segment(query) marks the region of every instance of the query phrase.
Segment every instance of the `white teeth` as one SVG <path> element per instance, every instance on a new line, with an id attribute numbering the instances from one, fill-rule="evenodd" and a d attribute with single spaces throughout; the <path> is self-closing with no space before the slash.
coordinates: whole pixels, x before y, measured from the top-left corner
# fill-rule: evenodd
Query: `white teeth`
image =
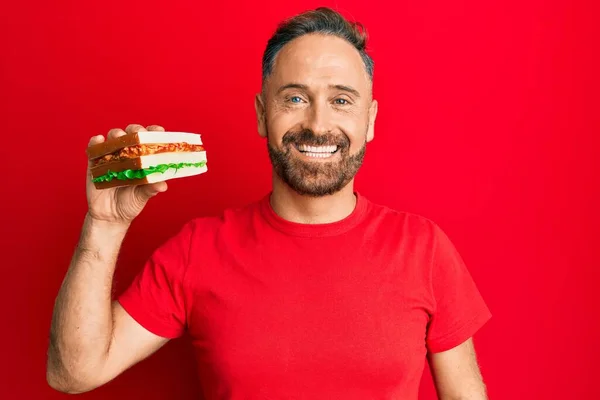
<path id="1" fill-rule="evenodd" d="M 305 152 L 303 154 L 309 157 L 320 158 L 328 158 L 332 156 L 332 154 L 330 153 L 321 153 Z"/>
<path id="2" fill-rule="evenodd" d="M 310 153 L 325 153 L 327 156 L 327 153 L 331 154 L 337 150 L 337 146 L 315 146 L 299 145 L 298 148 L 300 151 Z"/>

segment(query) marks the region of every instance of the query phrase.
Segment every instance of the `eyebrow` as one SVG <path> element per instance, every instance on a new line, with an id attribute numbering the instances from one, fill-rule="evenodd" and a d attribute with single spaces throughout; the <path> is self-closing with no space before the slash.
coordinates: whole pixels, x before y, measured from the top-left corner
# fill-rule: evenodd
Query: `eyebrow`
<path id="1" fill-rule="evenodd" d="M 360 94 L 357 90 L 350 86 L 338 84 L 334 85 L 329 85 L 329 89 L 336 89 L 344 91 L 350 93 L 359 99 Z M 277 95 L 284 91 L 288 89 L 296 89 L 307 90 L 310 88 L 304 84 L 294 83 L 290 83 L 280 87 L 277 91 Z"/>
<path id="2" fill-rule="evenodd" d="M 331 85 L 328 87 L 348 92 L 352 94 L 356 97 L 358 98 L 360 97 L 360 93 L 357 90 L 350 86 L 344 85 Z"/>
<path id="3" fill-rule="evenodd" d="M 294 88 L 297 89 L 308 90 L 308 86 L 303 84 L 295 83 L 290 83 L 280 87 L 277 91 L 277 94 L 279 94 L 284 91 L 288 89 Z"/>

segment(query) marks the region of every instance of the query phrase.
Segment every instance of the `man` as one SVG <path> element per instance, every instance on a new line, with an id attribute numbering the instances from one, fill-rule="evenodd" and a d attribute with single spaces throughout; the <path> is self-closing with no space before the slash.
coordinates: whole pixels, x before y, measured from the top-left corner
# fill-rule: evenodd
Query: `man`
<path id="1" fill-rule="evenodd" d="M 330 9 L 319 9 L 299 15 L 281 25 L 269 42 L 263 58 L 263 87 L 255 102 L 259 133 L 266 140 L 273 167 L 273 190 L 259 202 L 209 218 L 197 218 L 184 225 L 180 232 L 156 250 L 129 289 L 115 301 L 111 301 L 111 285 L 118 251 L 128 227 L 150 198 L 167 189 L 166 183 L 98 191 L 91 185 L 88 170 L 87 193 L 89 206 L 78 247 L 57 298 L 51 332 L 47 372 L 48 383 L 57 390 L 72 393 L 89 391 L 107 382 L 186 331 L 192 338 L 205 399 L 415 399 L 427 357 L 440 399 L 486 399 L 485 386 L 480 375 L 471 337 L 491 316 L 458 253 L 441 230 L 425 218 L 376 205 L 354 191 L 353 180 L 363 160 L 367 143 L 373 139 L 378 103 L 372 99 L 373 62 L 366 52 L 364 31 Z M 109 138 L 145 128 L 131 124 L 126 130 L 112 129 Z M 93 137 L 89 143 L 101 142 L 104 137 Z"/>

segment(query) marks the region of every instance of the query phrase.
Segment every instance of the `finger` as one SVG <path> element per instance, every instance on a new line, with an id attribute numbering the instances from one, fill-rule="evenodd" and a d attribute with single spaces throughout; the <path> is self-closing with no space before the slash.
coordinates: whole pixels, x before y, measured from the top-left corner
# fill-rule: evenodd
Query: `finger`
<path id="1" fill-rule="evenodd" d="M 142 131 L 146 131 L 146 130 L 142 125 L 136 124 L 131 124 L 126 127 L 125 131 L 129 134 Z"/>
<path id="2" fill-rule="evenodd" d="M 97 135 L 91 137 L 88 144 L 88 147 L 96 144 L 104 142 L 104 136 L 102 135 Z"/>
<path id="3" fill-rule="evenodd" d="M 88 147 L 101 143 L 105 141 L 105 139 L 103 135 L 97 135 L 91 137 L 88 144 Z M 92 176 L 91 172 L 92 162 L 88 157 L 88 163 L 87 161 L 88 166 L 87 171 L 87 179 L 89 185 Z"/>
<path id="4" fill-rule="evenodd" d="M 165 130 L 162 126 L 156 125 L 151 125 L 146 128 L 149 131 L 160 131 L 165 132 Z"/>
<path id="5" fill-rule="evenodd" d="M 116 129 L 112 129 L 108 132 L 107 137 L 109 139 L 113 139 L 122 136 L 126 134 L 126 132 L 121 129 L 115 128 Z"/>
<path id="6" fill-rule="evenodd" d="M 88 144 L 88 147 L 101 143 L 105 141 L 105 139 L 103 135 L 97 135 L 91 137 Z M 88 168 L 91 167 L 91 162 L 88 158 Z"/>

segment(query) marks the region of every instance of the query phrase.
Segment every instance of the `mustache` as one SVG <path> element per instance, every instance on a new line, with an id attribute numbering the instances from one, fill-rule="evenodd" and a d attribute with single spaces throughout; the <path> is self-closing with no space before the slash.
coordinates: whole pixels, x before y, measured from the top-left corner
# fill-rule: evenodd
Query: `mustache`
<path id="1" fill-rule="evenodd" d="M 335 145 L 341 148 L 349 147 L 350 143 L 346 135 L 342 134 L 334 134 L 329 132 L 327 133 L 316 135 L 310 128 L 298 131 L 289 131 L 282 137 L 282 144 L 286 146 L 294 144 L 298 145 L 319 146 Z"/>

